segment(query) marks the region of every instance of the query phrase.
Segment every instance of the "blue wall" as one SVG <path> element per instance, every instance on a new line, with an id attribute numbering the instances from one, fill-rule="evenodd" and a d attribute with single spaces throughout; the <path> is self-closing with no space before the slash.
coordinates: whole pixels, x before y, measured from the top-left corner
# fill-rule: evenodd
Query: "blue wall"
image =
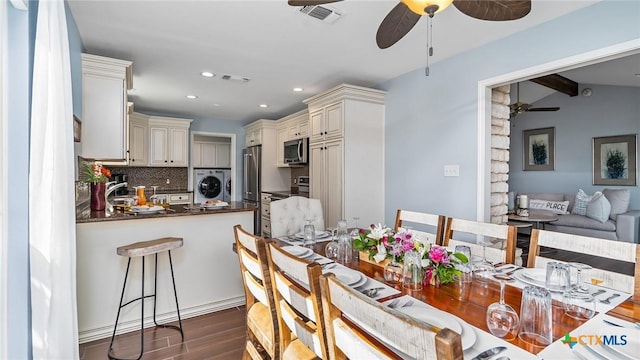
<path id="1" fill-rule="evenodd" d="M 500 40 L 432 65 L 429 77 L 424 77 L 424 69 L 418 69 L 381 85 L 382 89 L 388 91 L 385 118 L 386 123 L 385 146 L 385 223 L 393 223 L 396 209 L 403 208 L 469 219 L 476 219 L 477 173 L 477 90 L 479 81 L 620 43 L 640 38 L 640 1 L 604 1 Z M 460 177 L 443 177 L 444 164 L 459 164 Z"/>
<path id="2" fill-rule="evenodd" d="M 592 185 L 592 137 L 623 135 L 640 133 L 640 87 L 618 87 L 581 84 L 581 89 L 587 87 L 592 88 L 593 94 L 589 97 L 578 96 L 571 98 L 564 94 L 555 93 L 535 103 L 535 107 L 560 106 L 560 110 L 556 112 L 532 112 L 519 115 L 512 121 L 509 182 L 510 190 L 516 192 L 548 192 L 575 193 L 581 188 L 590 194 L 596 191 L 601 191 L 605 188 L 625 188 L 631 190 L 631 209 L 640 209 L 640 188 L 636 186 L 627 186 L 621 187 Z M 540 128 L 555 127 L 555 171 L 523 171 L 523 130 Z"/>
<path id="3" fill-rule="evenodd" d="M 10 359 L 27 359 L 31 357 L 30 298 L 28 219 L 28 180 L 29 158 L 29 117 L 31 65 L 30 49 L 32 45 L 30 34 L 30 16 L 28 12 L 16 10 L 11 4 L 7 2 L 8 18 L 8 47 L 10 55 L 8 59 L 8 86 L 11 90 L 8 94 L 8 115 L 10 120 L 8 124 L 6 150 L 11 156 L 6 157 L 10 171 L 8 175 L 8 193 L 7 204 L 10 211 L 6 211 L 8 245 L 7 264 L 8 278 L 7 351 Z"/>

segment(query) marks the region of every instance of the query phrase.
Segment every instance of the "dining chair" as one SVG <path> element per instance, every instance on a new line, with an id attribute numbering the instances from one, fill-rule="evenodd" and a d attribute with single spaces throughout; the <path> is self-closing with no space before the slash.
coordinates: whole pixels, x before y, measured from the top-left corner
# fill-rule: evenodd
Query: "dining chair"
<path id="1" fill-rule="evenodd" d="M 265 240 L 246 231 L 239 225 L 235 225 L 234 229 L 236 244 L 236 250 L 239 258 L 240 268 L 244 285 L 246 302 L 247 339 L 242 359 L 262 359 L 266 357 L 264 352 L 272 359 L 280 359 L 279 332 L 276 309 L 268 266 L 267 250 Z"/>
<path id="2" fill-rule="evenodd" d="M 280 332 L 280 350 L 283 360 L 292 360 L 315 359 L 319 358 L 328 359 L 322 309 L 319 280 L 322 273 L 321 265 L 292 255 L 275 243 L 268 243 L 268 259 Z"/>
<path id="3" fill-rule="evenodd" d="M 522 261 L 521 256 L 522 250 L 516 248 L 517 235 L 517 231 L 516 227 L 504 224 L 496 224 L 460 219 L 449 217 L 444 231 L 443 246 L 450 247 L 454 247 L 457 245 L 465 245 L 470 247 L 472 255 L 480 256 L 484 256 L 484 247 L 477 241 L 486 241 L 493 244 L 486 245 L 486 259 L 494 263 L 498 263 L 503 262 L 511 264 L 521 265 Z M 452 238 L 460 233 L 476 235 L 476 242 L 469 242 Z M 478 239 L 477 236 L 481 236 L 485 239 Z"/>
<path id="4" fill-rule="evenodd" d="M 419 321 L 397 310 L 385 306 L 337 280 L 334 274 L 321 275 L 320 281 L 329 355 L 329 359 L 395 359 L 400 357 L 399 351 L 405 357 L 416 359 L 463 359 L 461 335 L 447 328 L 440 329 L 424 322 Z"/>
<path id="5" fill-rule="evenodd" d="M 551 261 L 562 261 L 545 256 L 551 256 L 553 251 L 540 252 L 541 247 L 572 252 L 603 259 L 610 259 L 616 262 L 615 269 L 623 269 L 623 263 L 633 264 L 633 274 L 627 273 L 621 273 L 606 269 L 602 261 L 589 262 L 593 269 L 582 270 L 582 281 L 588 282 L 590 278 L 602 280 L 602 285 L 620 291 L 631 293 L 635 301 L 640 301 L 640 244 L 582 236 L 545 230 L 533 229 L 531 236 L 527 267 L 546 268 L 546 264 Z"/>
<path id="6" fill-rule="evenodd" d="M 399 209 L 397 211 L 394 229 L 397 232 L 399 228 L 405 228 L 411 227 L 411 231 L 416 238 L 430 244 L 442 245 L 446 219 L 445 216 Z M 429 228 L 431 228 L 433 232 L 424 231 L 424 226 L 417 229 L 413 226 L 418 226 L 425 225 Z"/>
<path id="7" fill-rule="evenodd" d="M 271 237 L 289 236 L 303 231 L 304 226 L 308 219 L 314 225 L 316 230 L 320 231 L 325 229 L 322 204 L 319 199 L 307 198 L 299 196 L 292 196 L 285 199 L 274 201 L 270 203 Z"/>

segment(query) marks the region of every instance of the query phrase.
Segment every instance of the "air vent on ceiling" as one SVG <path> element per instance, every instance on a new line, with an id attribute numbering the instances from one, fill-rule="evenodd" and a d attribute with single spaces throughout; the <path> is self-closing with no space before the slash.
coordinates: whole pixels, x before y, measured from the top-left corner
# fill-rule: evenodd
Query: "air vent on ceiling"
<path id="1" fill-rule="evenodd" d="M 307 15 L 318 20 L 322 21 L 326 23 L 333 23 L 339 19 L 343 15 L 334 9 L 331 9 L 327 7 L 318 5 L 314 5 L 312 6 L 303 6 L 299 11 L 303 14 Z"/>
<path id="2" fill-rule="evenodd" d="M 225 74 L 220 77 L 224 80 L 232 81 L 237 82 L 245 83 L 250 81 L 251 79 L 244 77 L 233 75 Z"/>

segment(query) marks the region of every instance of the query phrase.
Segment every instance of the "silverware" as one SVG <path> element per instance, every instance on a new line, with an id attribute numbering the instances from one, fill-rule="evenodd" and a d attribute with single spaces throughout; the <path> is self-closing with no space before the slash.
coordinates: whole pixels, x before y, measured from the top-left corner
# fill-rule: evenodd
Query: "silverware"
<path id="1" fill-rule="evenodd" d="M 506 275 L 510 275 L 523 268 L 520 266 L 516 266 L 516 268 L 504 274 Z"/>
<path id="2" fill-rule="evenodd" d="M 399 298 L 397 298 L 393 300 L 388 304 L 386 305 L 390 308 L 395 308 L 397 305 L 399 301 Z"/>
<path id="3" fill-rule="evenodd" d="M 486 360 L 490 358 L 507 349 L 505 346 L 498 346 L 485 351 L 479 354 L 470 360 Z"/>
<path id="4" fill-rule="evenodd" d="M 610 300 L 611 300 L 621 295 L 617 293 L 614 293 L 614 294 L 605 299 L 601 300 L 599 300 L 601 303 L 610 304 Z"/>
<path id="5" fill-rule="evenodd" d="M 372 288 L 363 290 L 362 293 L 369 297 L 373 297 L 377 295 L 379 291 L 384 289 L 384 287 L 379 287 L 375 288 Z"/>
<path id="6" fill-rule="evenodd" d="M 602 321 L 607 324 L 618 327 L 626 328 L 630 328 L 632 327 L 628 326 L 617 323 L 612 322 L 605 319 L 602 320 Z M 640 322 L 631 323 L 635 326 L 638 327 L 640 327 Z"/>
<path id="7" fill-rule="evenodd" d="M 496 273 L 502 273 L 506 271 L 509 271 L 514 270 L 514 265 L 512 265 L 508 266 L 510 265 L 506 266 L 500 269 L 496 270 Z"/>
<path id="8" fill-rule="evenodd" d="M 606 292 L 606 290 L 602 289 L 601 289 L 591 294 L 591 295 L 595 297 L 596 296 Z"/>

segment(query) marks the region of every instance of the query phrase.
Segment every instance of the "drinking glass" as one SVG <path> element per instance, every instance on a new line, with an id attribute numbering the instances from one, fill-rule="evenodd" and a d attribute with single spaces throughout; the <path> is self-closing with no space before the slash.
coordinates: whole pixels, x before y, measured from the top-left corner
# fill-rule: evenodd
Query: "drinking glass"
<path id="1" fill-rule="evenodd" d="M 593 268 L 589 265 L 585 264 L 576 262 L 571 262 L 567 264 L 572 267 L 576 268 L 577 272 L 577 279 L 575 284 L 572 284 L 571 288 L 575 291 L 583 293 L 588 293 L 589 289 L 587 285 L 582 282 L 581 275 L 582 270 L 588 270 Z"/>
<path id="2" fill-rule="evenodd" d="M 344 264 L 352 262 L 353 254 L 352 237 L 348 234 L 345 233 L 338 236 L 338 244 L 337 261 Z"/>
<path id="3" fill-rule="evenodd" d="M 470 282 L 472 277 L 471 254 L 471 250 L 469 246 L 463 245 L 456 245 L 453 253 L 458 253 L 462 254 L 466 256 L 469 262 L 455 266 L 463 273 L 460 276 L 460 282 Z"/>
<path id="4" fill-rule="evenodd" d="M 403 276 L 403 266 L 401 263 L 397 262 L 395 256 L 393 256 L 385 266 L 383 271 L 384 275 L 385 281 L 390 284 L 397 284 L 402 282 Z M 392 247 L 393 247 L 392 254 L 396 254 L 400 248 L 401 244 L 394 243 Z"/>
<path id="5" fill-rule="evenodd" d="M 552 299 L 551 294 L 548 289 L 529 285 L 524 288 L 522 292 L 522 298 L 520 310 L 520 328 L 518 336 L 520 339 L 533 346 L 540 349 L 547 346 L 553 342 L 552 331 Z"/>
<path id="6" fill-rule="evenodd" d="M 493 274 L 495 273 L 495 269 L 492 263 L 487 260 L 486 255 L 486 245 L 487 240 L 484 239 L 479 241 L 483 249 L 483 256 L 482 261 L 478 262 L 479 263 L 474 264 L 474 277 L 484 280 L 492 278 Z"/>
<path id="7" fill-rule="evenodd" d="M 517 312 L 509 305 L 505 303 L 504 298 L 505 281 L 511 281 L 513 278 L 503 275 L 494 275 L 494 277 L 500 281 L 500 301 L 489 306 L 487 310 L 486 319 L 487 327 L 492 334 L 498 337 L 503 338 L 508 341 L 515 338 L 519 324 L 519 318 Z"/>
<path id="8" fill-rule="evenodd" d="M 403 287 L 406 289 L 418 291 L 418 290 L 422 290 L 424 277 L 424 271 L 422 267 L 422 262 L 420 256 L 418 252 L 414 250 L 408 252 L 404 254 L 403 269 L 403 273 L 402 277 L 403 281 Z"/>
<path id="9" fill-rule="evenodd" d="M 304 234 L 303 245 L 306 247 L 313 247 L 315 244 L 315 226 L 312 224 L 306 224 L 304 227 Z"/>
<path id="10" fill-rule="evenodd" d="M 570 287 L 570 275 L 569 266 L 563 263 L 553 262 L 554 261 L 547 263 L 546 268 L 545 287 L 550 290 L 554 291 L 567 291 Z"/>

